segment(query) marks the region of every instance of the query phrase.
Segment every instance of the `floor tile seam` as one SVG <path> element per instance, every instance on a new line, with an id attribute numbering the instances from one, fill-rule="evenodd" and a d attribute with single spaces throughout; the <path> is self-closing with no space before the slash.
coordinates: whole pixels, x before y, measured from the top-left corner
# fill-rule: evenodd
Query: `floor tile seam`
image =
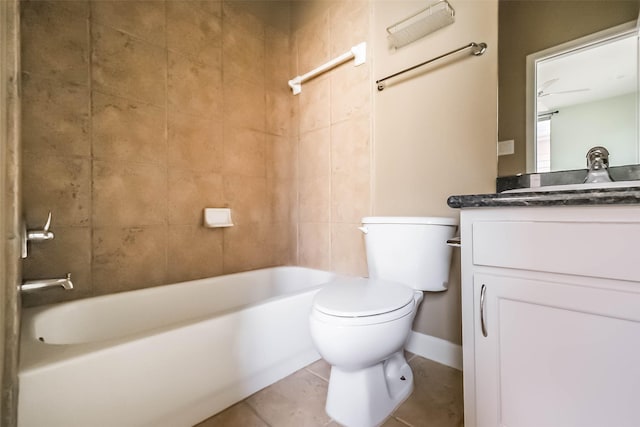
<path id="1" fill-rule="evenodd" d="M 307 372 L 322 380 L 327 383 L 329 382 L 329 379 L 328 379 L 317 373 L 308 368 L 304 368 Z"/>
<path id="2" fill-rule="evenodd" d="M 254 407 L 251 403 L 249 399 L 246 399 L 243 401 L 252 412 L 268 427 L 273 427 L 260 413 L 257 408 Z"/>
<path id="3" fill-rule="evenodd" d="M 414 427 L 414 425 L 403 419 L 392 415 L 391 419 L 392 418 L 395 419 L 395 420 L 404 425 L 408 427 Z"/>

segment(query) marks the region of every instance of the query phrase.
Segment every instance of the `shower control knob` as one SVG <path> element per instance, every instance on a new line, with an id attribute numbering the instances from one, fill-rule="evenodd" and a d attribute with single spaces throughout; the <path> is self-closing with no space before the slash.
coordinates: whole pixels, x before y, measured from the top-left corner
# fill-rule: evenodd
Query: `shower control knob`
<path id="1" fill-rule="evenodd" d="M 54 234 L 49 229 L 51 224 L 52 216 L 51 210 L 49 212 L 48 217 L 46 222 L 42 229 L 28 230 L 26 232 L 26 241 L 32 241 L 36 242 L 50 240 L 54 238 Z"/>

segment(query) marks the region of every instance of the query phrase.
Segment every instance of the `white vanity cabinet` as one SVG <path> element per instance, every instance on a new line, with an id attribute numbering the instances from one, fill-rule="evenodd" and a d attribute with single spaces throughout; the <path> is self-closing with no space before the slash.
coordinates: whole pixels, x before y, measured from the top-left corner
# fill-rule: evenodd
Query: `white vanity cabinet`
<path id="1" fill-rule="evenodd" d="M 640 427 L 640 206 L 609 205 L 571 207 L 472 208 L 461 210 L 463 335 L 465 427 Z"/>

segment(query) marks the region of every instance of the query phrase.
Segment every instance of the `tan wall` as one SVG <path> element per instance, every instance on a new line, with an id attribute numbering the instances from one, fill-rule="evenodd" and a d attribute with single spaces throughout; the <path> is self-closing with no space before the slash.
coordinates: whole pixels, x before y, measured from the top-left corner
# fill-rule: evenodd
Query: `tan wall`
<path id="1" fill-rule="evenodd" d="M 374 80 L 473 42 L 486 42 L 489 48 L 483 56 L 473 57 L 466 52 L 390 81 L 384 91 L 374 94 L 374 154 L 373 211 L 375 215 L 427 216 L 458 217 L 458 212 L 446 206 L 448 195 L 490 192 L 495 191 L 496 164 L 497 66 L 497 1 L 455 1 L 456 22 L 396 51 L 388 49 L 385 28 L 423 7 L 424 1 L 374 1 L 373 35 L 374 39 Z M 414 330 L 457 343 L 461 342 L 460 278 L 459 251 L 455 251 L 451 270 L 449 291 L 441 293 L 426 293 L 414 325 Z"/>
<path id="2" fill-rule="evenodd" d="M 300 265 L 330 270 L 347 274 L 366 275 L 367 271 L 362 234 L 357 229 L 361 218 L 371 212 L 370 181 L 371 78 L 371 48 L 366 64 L 356 67 L 350 61 L 302 85 L 302 93 L 295 97 L 298 144 L 298 207 L 299 231 L 298 261 Z M 345 52 L 358 43 L 369 40 L 370 1 L 300 1 L 292 3 L 292 34 L 295 55 L 295 75 L 301 75 Z"/>
<path id="3" fill-rule="evenodd" d="M 526 56 L 531 54 L 586 35 L 637 19 L 639 7 L 639 1 L 599 0 L 540 1 L 522 0 L 500 0 L 499 8 L 499 140 L 515 140 L 515 154 L 499 157 L 498 176 L 503 176 L 526 172 Z"/>
<path id="4" fill-rule="evenodd" d="M 445 206 L 448 194 L 493 191 L 495 174 L 496 2 L 458 2 L 456 24 L 394 53 L 387 51 L 384 27 L 422 6 L 421 2 L 310 1 L 291 3 L 291 33 L 284 30 L 287 20 L 259 2 L 204 3 L 208 10 L 190 10 L 187 2 L 137 2 L 124 5 L 119 2 L 38 2 L 24 2 L 25 158 L 25 209 L 30 227 L 40 225 L 50 207 L 53 211 L 56 240 L 33 247 L 33 256 L 25 263 L 26 277 L 52 277 L 71 271 L 79 288 L 73 293 L 50 292 L 27 302 L 33 304 L 120 291 L 287 262 L 352 274 L 367 274 L 362 236 L 356 227 L 365 215 L 458 215 Z M 416 330 L 456 342 L 460 341 L 459 260 L 455 256 L 449 292 L 428 295 L 416 321 Z M 373 79 L 473 41 L 485 41 L 491 47 L 483 57 L 462 59 L 374 93 Z M 304 84 L 301 94 L 294 97 L 283 82 L 342 53 L 361 41 L 369 41 L 368 63 L 356 68 L 351 61 Z M 208 205 L 229 205 L 234 211 L 236 226 L 225 231 L 201 228 L 201 209 Z M 375 164 L 372 160 L 372 123 L 375 116 Z"/>
<path id="5" fill-rule="evenodd" d="M 295 202 L 293 166 L 294 142 L 290 134 L 292 97 L 285 83 L 289 77 L 289 4 L 271 1 L 267 9 L 261 2 L 115 1 L 23 1 L 23 57 L 24 209 L 29 227 L 42 226 L 48 210 L 53 212 L 54 241 L 32 245 L 32 253 L 23 265 L 26 278 L 59 277 L 71 271 L 76 288 L 72 292 L 48 291 L 24 299 L 28 305 L 116 292 L 285 263 L 295 258 L 295 230 L 290 207 Z M 203 207 L 232 207 L 235 226 L 228 229 L 207 229 L 202 226 Z"/>

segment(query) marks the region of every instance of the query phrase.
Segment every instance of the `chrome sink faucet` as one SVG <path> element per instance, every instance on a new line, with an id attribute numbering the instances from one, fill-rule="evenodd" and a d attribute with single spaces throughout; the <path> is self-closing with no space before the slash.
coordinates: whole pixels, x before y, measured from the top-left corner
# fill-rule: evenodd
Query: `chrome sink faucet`
<path id="1" fill-rule="evenodd" d="M 608 171 L 609 163 L 609 151 L 604 147 L 598 146 L 590 148 L 586 155 L 588 171 L 584 183 L 594 183 L 609 182 L 613 181 Z"/>

